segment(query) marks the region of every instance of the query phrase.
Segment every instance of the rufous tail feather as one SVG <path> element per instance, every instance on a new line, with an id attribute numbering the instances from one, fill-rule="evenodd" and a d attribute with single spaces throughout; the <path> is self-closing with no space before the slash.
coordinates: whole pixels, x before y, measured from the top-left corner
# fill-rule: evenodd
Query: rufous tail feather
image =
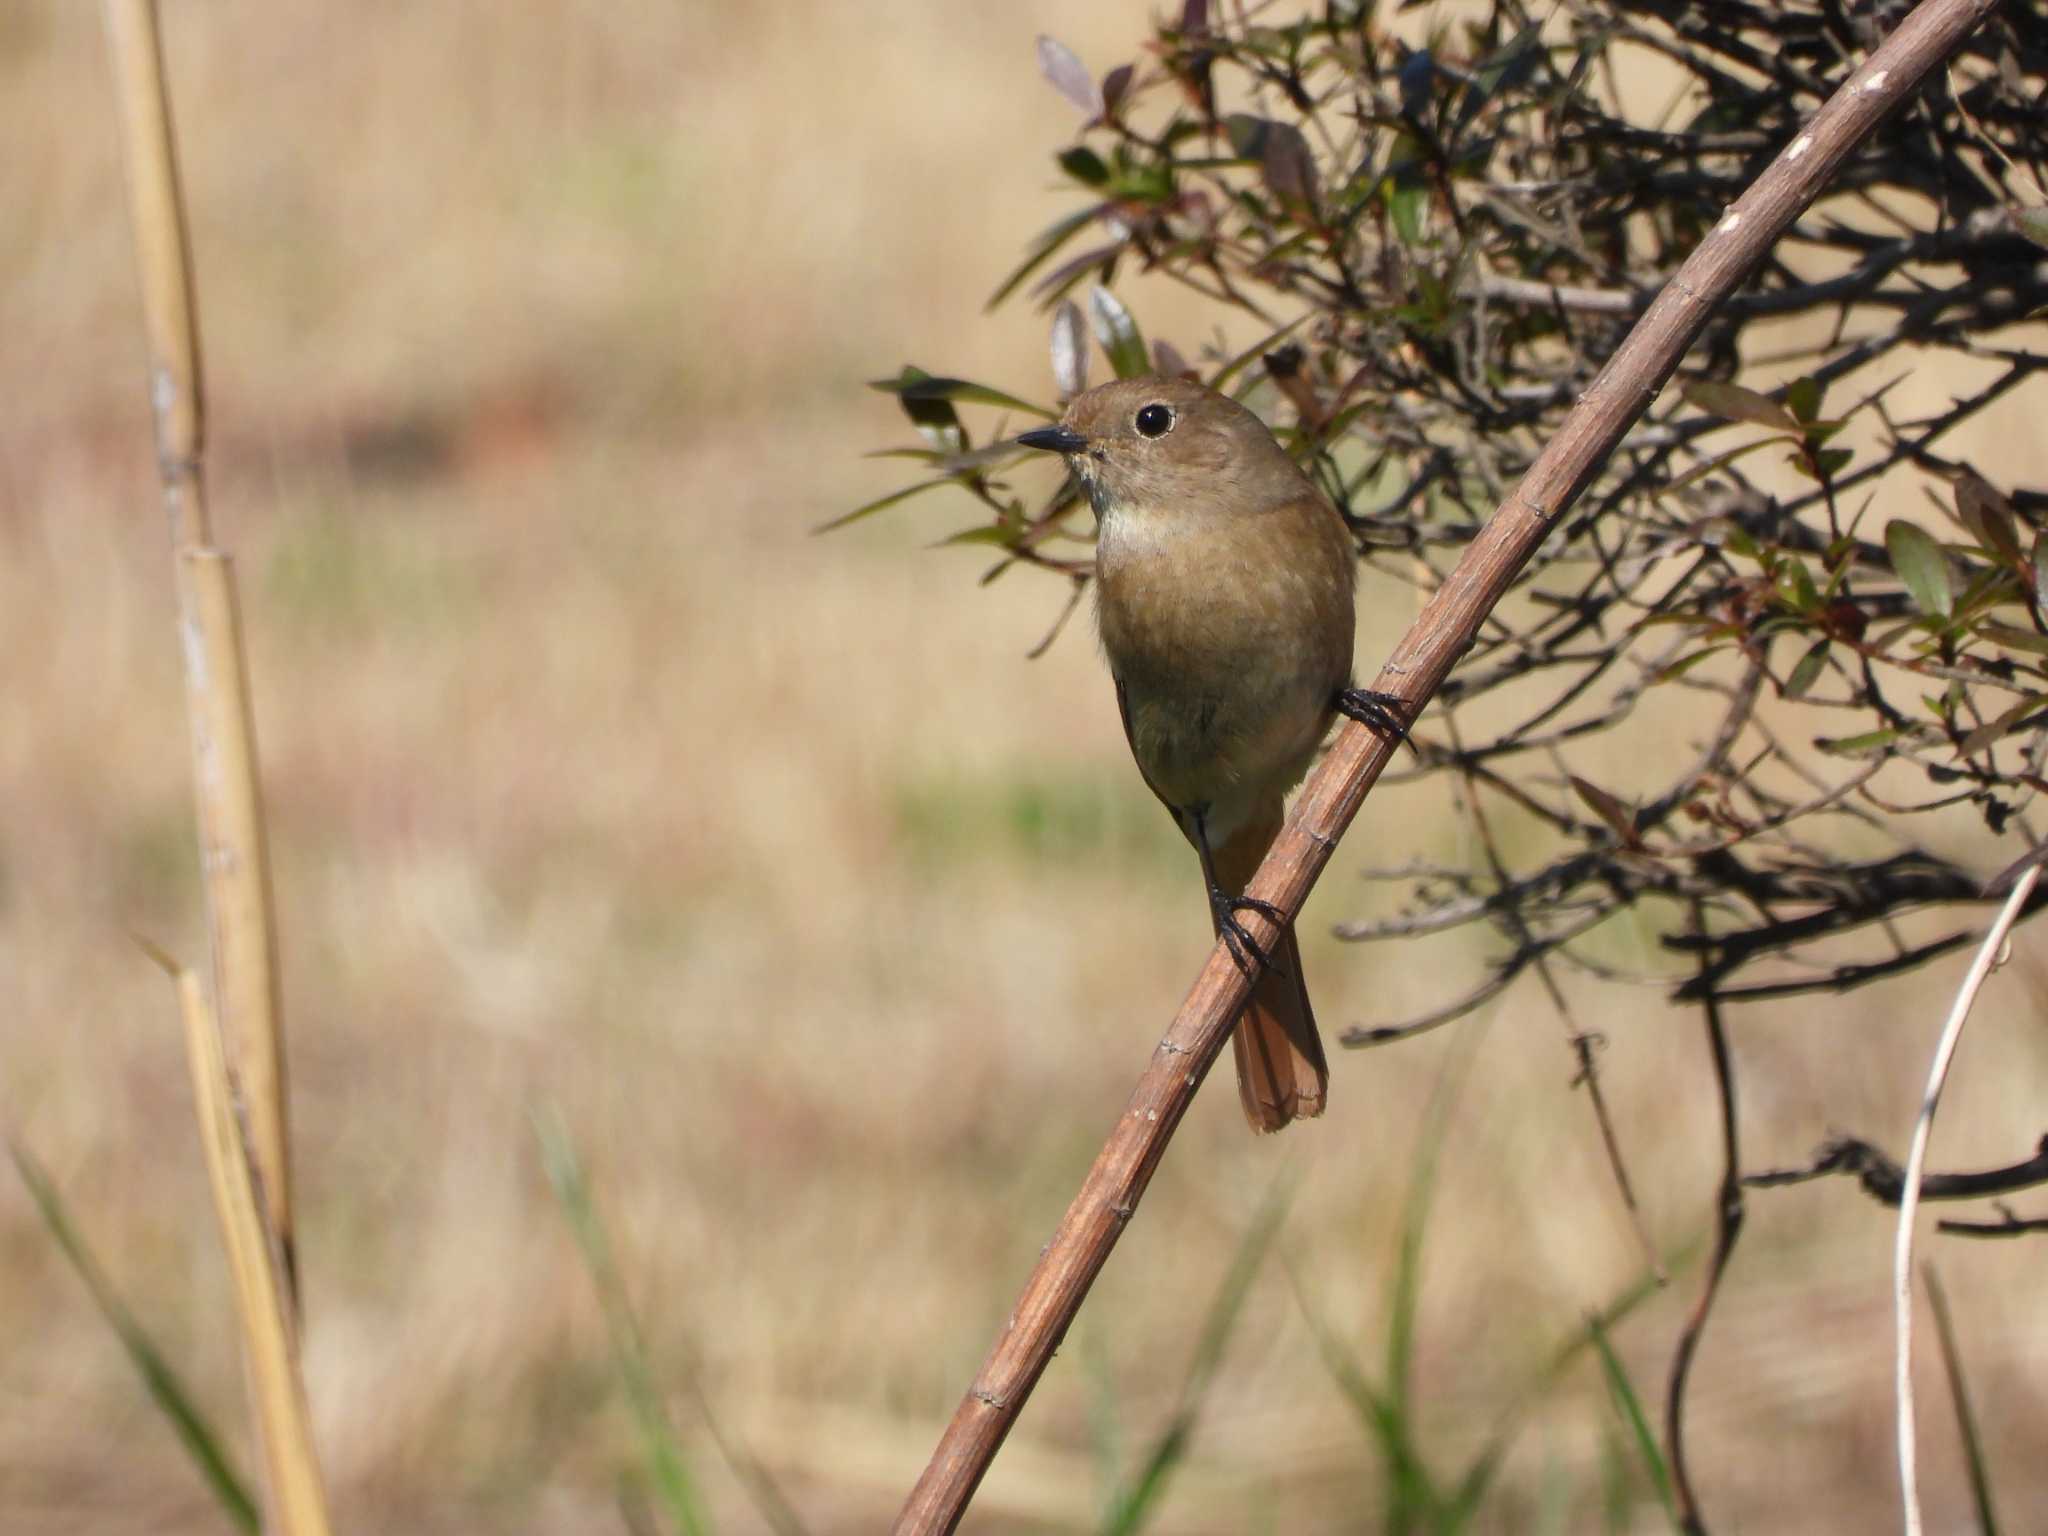
<path id="1" fill-rule="evenodd" d="M 1242 1107 L 1254 1131 L 1279 1131 L 1296 1119 L 1314 1118 L 1323 1112 L 1327 1097 L 1327 1064 L 1302 975 L 1299 949 L 1291 927 L 1271 949 L 1271 964 L 1260 977 L 1232 1035 Z M 1276 798 L 1268 808 L 1234 833 L 1229 841 L 1211 850 L 1216 874 L 1226 892 L 1241 894 L 1276 837 L 1283 819 L 1283 804 Z"/>

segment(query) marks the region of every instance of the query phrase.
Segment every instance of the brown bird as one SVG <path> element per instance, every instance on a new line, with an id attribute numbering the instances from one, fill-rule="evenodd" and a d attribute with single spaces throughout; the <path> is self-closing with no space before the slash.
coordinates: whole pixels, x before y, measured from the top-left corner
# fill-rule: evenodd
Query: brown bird
<path id="1" fill-rule="evenodd" d="M 1058 426 L 1023 433 L 1018 443 L 1062 454 L 1084 488 L 1098 520 L 1096 580 L 1098 625 L 1128 740 L 1139 770 L 1199 854 L 1216 931 L 1257 984 L 1232 1036 L 1242 1104 L 1253 1129 L 1267 1133 L 1324 1111 L 1328 1070 L 1290 927 L 1266 956 L 1235 914 L 1254 909 L 1277 921 L 1278 910 L 1241 894 L 1282 827 L 1285 795 L 1301 780 L 1338 710 L 1399 733 L 1398 701 L 1350 689 L 1354 627 L 1354 551 L 1343 520 L 1255 414 L 1225 396 L 1185 379 L 1122 379 L 1075 396 Z"/>

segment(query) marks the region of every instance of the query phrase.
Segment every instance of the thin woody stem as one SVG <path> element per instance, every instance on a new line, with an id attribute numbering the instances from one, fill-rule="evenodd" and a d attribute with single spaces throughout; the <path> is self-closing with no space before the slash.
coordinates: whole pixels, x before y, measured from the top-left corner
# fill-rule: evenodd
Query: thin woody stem
<path id="1" fill-rule="evenodd" d="M 1996 0 L 1924 0 L 1818 112 L 1716 225 L 1662 290 L 1518 485 L 1491 517 L 1390 657 L 1372 689 L 1408 700 L 1411 720 L 1476 638 L 1491 609 L 1667 379 L 1714 311 L 1863 141 L 1990 12 Z M 898 1536 L 953 1530 L 1135 1209 L 1192 1098 L 1248 999 L 1251 984 L 1219 941 L 1133 1092 L 894 1524 Z M 1344 725 L 1247 891 L 1293 918 L 1394 751 L 1394 744 L 1357 723 Z M 1267 923 L 1269 941 L 1277 941 L 1282 926 Z"/>

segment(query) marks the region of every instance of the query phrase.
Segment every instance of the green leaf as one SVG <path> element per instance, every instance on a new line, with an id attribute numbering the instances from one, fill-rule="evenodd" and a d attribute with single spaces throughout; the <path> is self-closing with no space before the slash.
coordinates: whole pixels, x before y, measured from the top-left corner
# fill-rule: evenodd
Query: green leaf
<path id="1" fill-rule="evenodd" d="M 1150 374 L 1152 369 L 1148 350 L 1136 322 L 1127 309 L 1107 288 L 1097 285 L 1090 290 L 1089 311 L 1095 335 L 1120 379 Z"/>
<path id="2" fill-rule="evenodd" d="M 2016 568 L 2020 563 L 2020 552 L 2013 508 L 2008 498 L 1987 480 L 1966 467 L 1958 474 L 1954 486 L 1954 505 L 1957 518 L 1982 548 Z"/>
<path id="3" fill-rule="evenodd" d="M 1785 405 L 1800 424 L 1809 425 L 1817 419 L 1822 395 L 1821 387 L 1818 381 L 1810 376 L 1793 381 L 1787 388 Z"/>
<path id="4" fill-rule="evenodd" d="M 1824 484 L 1839 474 L 1853 459 L 1853 451 L 1846 449 L 1825 449 L 1813 453 L 1809 456 L 1803 453 L 1794 455 L 1792 461 L 1795 467 L 1808 478 Z"/>
<path id="5" fill-rule="evenodd" d="M 2016 230 L 2024 237 L 2043 247 L 2048 247 L 2048 208 L 2015 208 L 2011 210 Z"/>
<path id="6" fill-rule="evenodd" d="M 1709 646 L 1672 662 L 1659 670 L 1652 678 L 1652 683 L 1662 683 L 1677 679 L 1714 655 L 1730 650 L 1732 646 L 1724 644 Z"/>
<path id="7" fill-rule="evenodd" d="M 1016 540 L 1020 531 L 1017 527 L 999 523 L 973 526 L 962 530 L 936 542 L 933 547 L 984 545 L 1011 546 Z"/>
<path id="8" fill-rule="evenodd" d="M 1007 276 L 987 302 L 985 309 L 991 310 L 999 305 L 1040 266 L 1073 237 L 1092 222 L 1111 205 L 1107 203 L 1100 203 L 1081 210 L 1059 221 L 1041 233 L 1034 241 L 1023 262 Z"/>
<path id="9" fill-rule="evenodd" d="M 1541 44 L 1542 20 L 1529 22 L 1509 41 L 1477 64 L 1470 73 L 1455 121 L 1456 129 L 1462 131 L 1497 93 L 1514 91 L 1526 82 L 1544 56 Z"/>
<path id="10" fill-rule="evenodd" d="M 1902 733 L 1894 728 L 1886 728 L 1854 736 L 1839 738 L 1814 738 L 1814 745 L 1817 750 L 1833 755 L 1857 756 L 1888 749 L 1901 738 Z"/>
<path id="11" fill-rule="evenodd" d="M 1056 420 L 1058 412 L 987 386 L 956 378 L 932 376 L 907 367 L 904 378 L 869 381 L 869 387 L 881 392 L 896 394 L 907 403 L 934 401 L 974 403 L 1021 411 L 1048 420 Z"/>
<path id="12" fill-rule="evenodd" d="M 1683 396 L 1708 414 L 1729 421 L 1744 422 L 1772 428 L 1797 431 L 1800 423 L 1784 406 L 1767 396 L 1735 384 L 1713 380 L 1693 380 L 1683 386 Z"/>
<path id="13" fill-rule="evenodd" d="M 906 364 L 892 388 L 906 414 L 933 450 L 945 455 L 955 455 L 966 452 L 971 444 L 951 401 L 943 393 L 931 394 L 922 388 L 932 382 L 932 376 L 920 368 Z"/>
<path id="14" fill-rule="evenodd" d="M 1804 562 L 1796 558 L 1787 558 L 1779 565 L 1774 577 L 1774 587 L 1780 599 L 1796 612 L 1807 615 L 1820 607 L 1820 595 Z"/>
<path id="15" fill-rule="evenodd" d="M 1110 169 L 1092 149 L 1084 145 L 1077 145 L 1061 153 L 1057 158 L 1058 165 L 1070 176 L 1090 188 L 1103 187 L 1110 179 Z"/>
<path id="16" fill-rule="evenodd" d="M 2038 655 L 2048 655 L 2048 635 L 1996 622 L 1987 621 L 1976 627 L 1975 635 L 2007 648 Z"/>
<path id="17" fill-rule="evenodd" d="M 897 490 L 831 519 L 815 528 L 814 533 L 827 533 L 842 528 L 896 504 L 928 491 L 948 486 L 958 486 L 961 482 L 955 475 L 922 482 Z"/>
<path id="18" fill-rule="evenodd" d="M 1947 619 L 1954 611 L 1954 594 L 1950 570 L 1945 556 L 1932 536 L 1916 525 L 1896 519 L 1887 524 L 1885 543 L 1895 572 L 1904 584 L 1921 614 Z"/>
<path id="19" fill-rule="evenodd" d="M 1428 198 L 1428 187 L 1418 182 L 1412 185 L 1389 187 L 1388 206 L 1397 235 L 1404 244 L 1413 245 L 1420 243 L 1423 233 L 1423 220 Z"/>
<path id="20" fill-rule="evenodd" d="M 20 1143 L 8 1138 L 8 1151 L 50 1235 L 84 1284 L 94 1304 L 128 1356 L 156 1409 L 169 1423 L 226 1516 L 240 1530 L 255 1536 L 261 1524 L 257 1506 L 230 1462 L 225 1445 L 169 1363 L 116 1292 L 97 1259 L 71 1221 L 61 1196 L 38 1161 Z"/>
<path id="21" fill-rule="evenodd" d="M 2016 728 L 2022 721 L 2048 703 L 2048 694 L 2035 693 L 2020 700 L 1994 719 L 1978 727 L 1965 736 L 1958 748 L 1959 755 L 1966 757 L 1972 756 L 1990 746 Z"/>
<path id="22" fill-rule="evenodd" d="M 1829 655 L 1831 641 L 1824 638 L 1811 646 L 1794 666 L 1783 687 L 1783 697 L 1796 700 L 1805 697 L 1820 677 Z"/>

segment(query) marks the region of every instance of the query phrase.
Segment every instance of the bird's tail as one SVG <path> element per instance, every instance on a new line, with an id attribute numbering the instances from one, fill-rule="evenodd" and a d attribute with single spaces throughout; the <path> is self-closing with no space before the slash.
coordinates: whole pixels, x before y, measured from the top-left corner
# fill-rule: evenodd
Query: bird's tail
<path id="1" fill-rule="evenodd" d="M 1232 1035 L 1242 1105 L 1253 1130 L 1264 1133 L 1284 1129 L 1291 1121 L 1321 1115 L 1327 1098 L 1327 1065 L 1304 982 L 1298 946 L 1291 926 L 1273 947 L 1270 967 L 1261 975 Z M 1285 812 L 1277 796 L 1268 808 L 1211 851 L 1218 881 L 1228 893 L 1242 893 L 1277 835 Z"/>

